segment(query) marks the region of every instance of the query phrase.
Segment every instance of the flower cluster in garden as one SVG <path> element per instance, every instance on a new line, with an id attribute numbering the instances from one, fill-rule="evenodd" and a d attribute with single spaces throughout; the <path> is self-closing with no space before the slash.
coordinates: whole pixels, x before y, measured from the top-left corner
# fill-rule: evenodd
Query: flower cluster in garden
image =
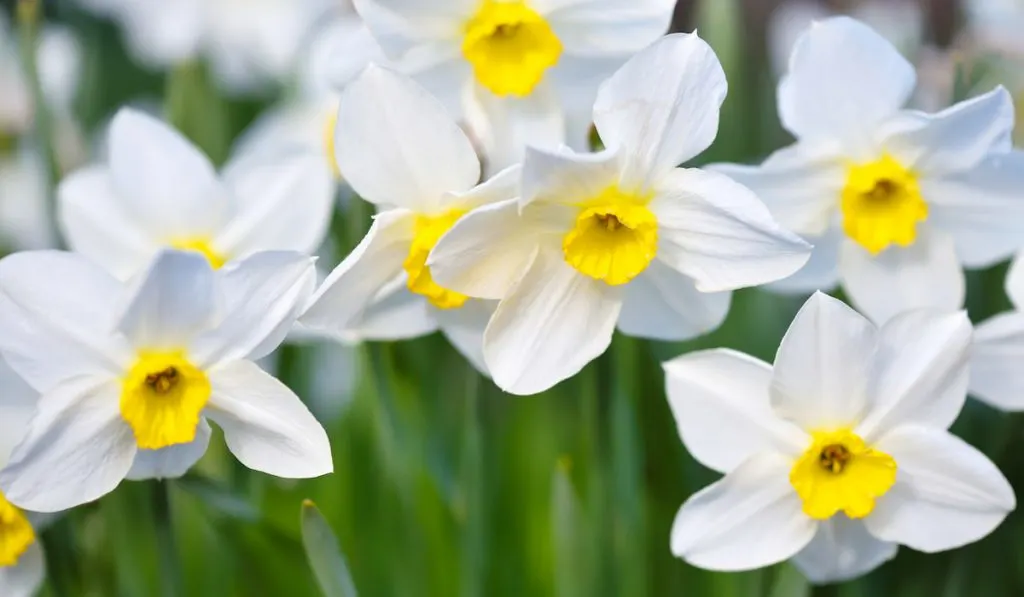
<path id="1" fill-rule="evenodd" d="M 916 70 L 882 34 L 850 17 L 825 17 L 801 30 L 777 86 L 778 119 L 795 140 L 757 164 L 687 165 L 714 144 L 729 83 L 713 47 L 696 33 L 666 34 L 674 3 L 667 0 L 450 0 L 443 2 L 358 0 L 326 26 L 301 99 L 256 124 L 221 169 L 172 126 L 141 108 L 124 107 L 108 122 L 100 158 L 68 167 L 56 186 L 55 220 L 68 251 L 50 249 L 44 198 L 25 199 L 19 231 L 42 219 L 29 239 L 4 233 L 8 196 L 0 198 L 0 232 L 16 250 L 0 262 L 0 595 L 32 595 L 43 578 L 36 514 L 60 512 L 102 498 L 125 480 L 180 478 L 205 454 L 215 424 L 232 454 L 247 468 L 283 478 L 311 478 L 333 472 L 329 435 L 301 398 L 257 363 L 299 335 L 342 341 L 397 341 L 440 331 L 472 365 L 510 395 L 536 395 L 572 377 L 608 350 L 615 333 L 666 342 L 693 339 L 719 328 L 730 310 L 732 291 L 757 286 L 807 297 L 770 363 L 727 349 L 695 351 L 664 362 L 665 387 L 681 440 L 695 459 L 723 477 L 683 502 L 664 548 L 693 565 L 713 570 L 744 571 L 790 560 L 815 584 L 860 577 L 894 557 L 900 545 L 926 553 L 954 549 L 989 535 L 1017 505 L 1012 487 L 987 456 L 949 432 L 969 393 L 1003 410 L 1024 410 L 1024 262 L 1014 261 L 1005 285 L 1016 310 L 972 327 L 965 313 L 965 271 L 1011 259 L 1024 249 L 1024 154 L 1013 149 L 1014 103 L 1001 86 L 932 113 L 909 108 L 917 88 Z M 327 7 L 309 0 L 228 27 L 226 0 L 172 3 L 89 0 L 118 23 L 151 65 L 208 55 L 234 93 L 259 88 L 296 70 L 298 39 Z M 331 272 L 318 276 L 316 255 L 323 246 L 338 194 L 354 194 L 377 209 L 370 230 Z M 31 94 L 0 97 L 0 127 L 31 126 Z M 192 36 L 178 39 L 153 26 L 166 19 L 187 19 Z M 295 34 L 263 40 L 264 20 Z M 824 294 L 840 287 L 850 305 Z"/>

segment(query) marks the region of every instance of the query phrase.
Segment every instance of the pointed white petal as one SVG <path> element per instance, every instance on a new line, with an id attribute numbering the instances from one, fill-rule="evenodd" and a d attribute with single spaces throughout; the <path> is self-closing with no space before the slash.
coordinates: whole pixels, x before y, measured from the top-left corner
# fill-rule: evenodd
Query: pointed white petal
<path id="1" fill-rule="evenodd" d="M 945 429 L 949 427 L 959 414 L 965 401 L 968 381 L 969 354 L 972 338 L 972 328 L 965 312 L 952 313 L 923 310 L 916 310 L 899 315 L 883 326 L 879 333 L 879 341 L 867 393 L 870 401 L 866 415 L 856 431 L 869 442 L 899 425 L 914 424 Z"/>
<path id="2" fill-rule="evenodd" d="M 29 427 L 26 437 L 16 448 L 9 463 L 0 474 L 0 489 L 11 502 L 24 509 L 39 512 L 54 512 L 71 508 L 97 499 L 113 490 L 125 477 L 132 465 L 137 449 L 135 438 L 130 427 L 122 420 L 119 409 L 120 385 L 116 380 L 98 379 L 94 377 L 78 377 L 59 384 L 40 398 L 38 410 Z"/>
<path id="3" fill-rule="evenodd" d="M 897 484 L 877 502 L 875 510 L 865 520 L 868 530 L 879 539 L 896 542 L 927 553 L 957 548 L 981 539 L 997 527 L 1016 504 L 1013 489 L 999 470 L 985 455 L 962 440 L 943 430 L 906 426 L 892 431 L 878 442 L 877 447 L 894 458 L 898 467 Z"/>
<path id="4" fill-rule="evenodd" d="M 359 340 L 374 341 L 387 341 L 402 340 L 420 337 L 435 332 L 438 328 L 434 310 L 426 298 L 410 291 L 406 284 L 406 276 L 402 275 L 389 284 L 365 310 L 359 320 L 347 330 Z"/>
<path id="5" fill-rule="evenodd" d="M 720 107 L 727 93 L 727 82 L 720 62 L 708 44 L 695 34 L 679 34 L 664 37 L 638 53 L 601 86 L 594 108 L 594 122 L 606 146 L 620 149 L 630 160 L 623 182 L 627 186 L 639 185 L 644 188 L 654 174 L 659 174 L 677 166 L 701 153 L 712 143 L 718 132 Z"/>
<path id="6" fill-rule="evenodd" d="M 478 6 L 476 0 L 447 0 L 443 2 L 424 2 L 405 0 L 353 0 L 353 5 L 390 58 L 397 58 L 429 39 L 460 39 L 460 29 L 473 15 Z M 453 54 L 458 52 L 457 44 L 452 43 Z"/>
<path id="7" fill-rule="evenodd" d="M 480 164 L 469 140 L 442 105 L 424 89 L 405 76 L 371 64 L 342 92 L 335 135 L 335 152 L 338 165 L 346 180 L 362 197 L 376 204 L 402 207 L 424 212 L 431 212 L 445 193 L 468 190 L 480 180 Z"/>
<path id="8" fill-rule="evenodd" d="M 840 512 L 828 520 L 821 522 L 814 538 L 793 560 L 794 565 L 813 583 L 820 584 L 844 582 L 866 574 L 895 557 L 899 544 L 878 539 L 868 532 L 863 521 L 850 519 Z"/>
<path id="9" fill-rule="evenodd" d="M 205 420 L 201 420 L 197 430 L 196 437 L 192 442 L 185 444 L 180 444 L 157 450 L 138 449 L 131 468 L 128 472 L 126 478 L 130 480 L 165 479 L 179 478 L 189 471 L 207 451 L 212 429 Z"/>
<path id="10" fill-rule="evenodd" d="M 0 348 L 11 367 L 38 391 L 46 391 L 65 380 L 89 373 L 104 373 L 114 376 L 120 375 L 133 357 L 129 344 L 113 333 L 116 323 L 111 307 L 123 300 L 123 287 L 112 276 L 80 255 L 54 251 L 16 253 L 0 260 Z"/>
<path id="11" fill-rule="evenodd" d="M 6 464 L 12 451 L 24 436 L 35 411 L 39 393 L 18 376 L 12 368 L 4 361 L 0 359 L 0 470 Z"/>
<path id="12" fill-rule="evenodd" d="M 969 393 L 987 403 L 1003 410 L 1010 411 L 1024 410 L 1024 317 L 1021 312 L 1000 314 L 976 326 L 970 356 Z"/>
<path id="13" fill-rule="evenodd" d="M 483 336 L 486 328 L 497 307 L 497 301 L 475 300 L 470 300 L 462 308 L 450 310 L 434 310 L 442 332 L 452 345 L 484 376 L 490 377 L 483 354 Z"/>
<path id="14" fill-rule="evenodd" d="M 566 142 L 566 122 L 561 102 L 552 86 L 543 81 L 526 97 L 499 97 L 478 85 L 469 85 L 465 88 L 463 104 L 468 128 L 481 150 L 487 172 L 493 173 L 522 162 L 526 147 L 530 146 L 549 149 L 555 149 Z"/>
<path id="15" fill-rule="evenodd" d="M 800 269 L 810 257 L 811 246 L 796 235 L 784 230 L 777 224 L 763 204 L 750 190 L 721 174 L 695 169 L 677 169 L 660 181 L 650 208 L 658 218 L 659 230 L 658 258 L 668 265 L 696 280 L 698 290 L 705 292 L 729 290 L 758 285 L 787 277 Z"/>
<path id="16" fill-rule="evenodd" d="M 655 259 L 644 272 L 631 281 L 625 288 L 623 307 L 617 326 L 620 331 L 628 335 L 667 341 L 687 340 L 712 331 L 720 326 L 727 316 L 731 302 L 731 292 L 699 292 L 693 280 Z"/>
<path id="17" fill-rule="evenodd" d="M 594 153 L 577 153 L 566 147 L 555 150 L 527 147 L 522 172 L 522 192 L 521 205 L 525 206 L 537 202 L 577 205 L 597 197 L 611 186 L 619 183 L 621 168 L 620 152 L 614 148 Z"/>
<path id="18" fill-rule="evenodd" d="M 859 421 L 866 408 L 866 386 L 878 340 L 877 330 L 868 320 L 840 301 L 817 291 L 799 311 L 782 340 L 776 357 L 771 387 L 772 403 L 777 413 L 809 430 L 846 427 Z"/>
<path id="19" fill-rule="evenodd" d="M 756 454 L 770 452 L 796 456 L 809 445 L 810 439 L 799 427 L 778 417 L 773 410 L 769 396 L 769 388 L 772 378 L 772 367 L 757 359 L 729 349 L 717 349 L 686 354 L 663 364 L 666 376 L 666 391 L 680 436 L 688 451 L 702 464 L 721 473 L 728 473 Z"/>
<path id="20" fill-rule="evenodd" d="M 801 501 L 789 482 L 790 459 L 775 454 L 765 453 L 749 459 L 718 482 L 690 497 L 678 512 L 671 533 L 671 549 L 673 554 L 696 566 L 710 570 L 735 571 L 754 569 L 784 561 L 800 551 L 813 539 L 818 523 L 803 513 Z"/>
<path id="21" fill-rule="evenodd" d="M 675 5 L 674 0 L 635 0 L 625 4 L 616 0 L 593 0 L 586 2 L 555 0 L 535 0 L 532 6 L 546 17 L 568 53 L 590 57 L 603 56 L 617 57 L 635 54 L 665 34 L 668 29 Z"/>
<path id="22" fill-rule="evenodd" d="M 858 144 L 864 143 L 876 125 L 897 112 L 908 101 L 916 82 L 914 67 L 888 42 L 870 27 L 848 17 L 835 17 L 816 22 L 797 41 L 790 59 L 788 72 L 779 85 L 778 102 L 780 117 L 785 128 L 803 141 L 833 143 L 837 140 Z"/>
<path id="23" fill-rule="evenodd" d="M 483 347 L 486 362 L 496 384 L 507 392 L 522 395 L 539 393 L 576 374 L 589 362 L 604 352 L 610 343 L 621 306 L 620 290 L 581 274 L 566 263 L 559 248 L 542 248 L 530 269 L 501 302 L 485 333 Z"/>
<path id="24" fill-rule="evenodd" d="M 845 240 L 845 236 L 840 226 L 832 226 L 824 235 L 816 237 L 806 237 L 805 240 L 813 246 L 811 256 L 806 265 L 791 276 L 775 282 L 770 283 L 765 287 L 776 292 L 790 294 L 807 294 L 817 290 L 828 292 L 838 286 L 840 277 L 839 272 L 839 262 L 840 248 Z"/>
<path id="25" fill-rule="evenodd" d="M 1013 260 L 1008 270 L 1005 285 L 1006 294 L 1017 310 L 1024 310 L 1024 258 L 1023 254 L 1018 254 Z"/>
<path id="26" fill-rule="evenodd" d="M 300 399 L 285 385 L 249 361 L 238 361 L 220 366 L 209 373 L 213 392 L 204 414 L 223 429 L 228 447 L 241 463 L 254 470 L 284 478 L 309 478 L 329 474 L 333 469 L 331 450 L 327 434 Z"/>
<path id="27" fill-rule="evenodd" d="M 38 541 L 29 547 L 19 559 L 17 565 L 10 567 L 0 567 L 0 593 L 7 597 L 34 597 L 42 586 L 45 576 L 45 560 L 42 546 Z"/>
<path id="28" fill-rule="evenodd" d="M 965 281 L 952 239 L 941 231 L 919 228 L 917 241 L 908 248 L 893 246 L 874 256 L 853 241 L 846 240 L 840 248 L 840 274 L 844 290 L 855 307 L 878 324 L 906 310 L 924 308 L 953 311 L 962 307 L 965 295 Z"/>

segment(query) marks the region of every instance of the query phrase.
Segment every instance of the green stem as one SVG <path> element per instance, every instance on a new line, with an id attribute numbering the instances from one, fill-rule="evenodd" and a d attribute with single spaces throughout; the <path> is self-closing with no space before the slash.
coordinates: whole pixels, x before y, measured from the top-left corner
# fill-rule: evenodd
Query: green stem
<path id="1" fill-rule="evenodd" d="M 169 484 L 165 481 L 155 481 L 152 488 L 152 506 L 154 518 L 160 569 L 160 583 L 163 597 L 178 597 L 185 594 L 182 589 L 181 570 L 174 534 Z"/>

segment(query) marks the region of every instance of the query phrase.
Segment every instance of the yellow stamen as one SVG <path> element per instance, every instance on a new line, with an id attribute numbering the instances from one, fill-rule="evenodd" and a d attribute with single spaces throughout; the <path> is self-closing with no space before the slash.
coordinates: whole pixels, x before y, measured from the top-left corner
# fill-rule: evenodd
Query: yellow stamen
<path id="1" fill-rule="evenodd" d="M 218 269 L 226 263 L 227 258 L 216 251 L 213 247 L 209 239 L 198 237 L 188 237 L 171 240 L 169 244 L 173 248 L 181 250 L 188 250 L 195 251 L 202 254 L 209 262 L 214 269 Z"/>
<path id="2" fill-rule="evenodd" d="M 917 224 L 927 218 L 928 207 L 921 194 L 916 176 L 891 156 L 887 154 L 875 161 L 851 166 L 848 171 L 847 181 L 842 193 L 841 206 L 844 230 L 848 236 L 873 254 L 877 254 L 894 244 L 901 246 L 909 246 L 915 241 Z"/>
<path id="3" fill-rule="evenodd" d="M 414 227 L 414 237 L 407 257 L 404 263 L 404 268 L 408 275 L 408 288 L 413 292 L 424 296 L 436 307 L 442 309 L 452 309 L 461 307 L 469 299 L 465 295 L 443 288 L 434 281 L 426 262 L 430 252 L 443 235 L 463 216 L 465 210 L 452 210 L 438 216 L 417 216 Z"/>
<path id="4" fill-rule="evenodd" d="M 547 21 L 523 1 L 483 0 L 478 12 L 465 26 L 465 35 L 462 45 L 462 52 L 467 61 L 472 65 L 477 81 L 496 95 L 525 97 L 531 93 L 542 80 L 547 70 L 558 63 L 563 49 L 560 41 Z"/>
<path id="5" fill-rule="evenodd" d="M 6 500 L 2 493 L 0 493 L 0 569 L 16 565 L 23 554 L 36 540 L 34 531 L 26 516 L 16 507 Z"/>
<path id="6" fill-rule="evenodd" d="M 884 495 L 895 484 L 897 467 L 893 458 L 887 454 L 867 446 L 863 440 L 850 430 L 814 432 L 812 446 L 799 458 L 791 469 L 790 482 L 802 500 L 804 513 L 815 519 L 825 520 L 842 511 L 851 518 L 863 518 L 873 511 L 876 499 Z"/>
<path id="7" fill-rule="evenodd" d="M 145 351 L 140 353 L 137 361 L 123 380 L 120 407 L 122 418 L 132 427 L 139 447 L 145 449 L 158 449 L 193 441 L 200 421 L 200 415 L 211 395 L 211 385 L 205 373 L 189 362 L 182 351 L 160 352 Z"/>
<path id="8" fill-rule="evenodd" d="M 649 197 L 626 193 L 614 186 L 607 189 L 597 197 L 583 204 L 574 228 L 563 238 L 563 250 L 566 261 L 581 273 L 612 285 L 625 284 L 645 270 L 656 255 L 658 237 L 656 216 L 646 207 Z"/>

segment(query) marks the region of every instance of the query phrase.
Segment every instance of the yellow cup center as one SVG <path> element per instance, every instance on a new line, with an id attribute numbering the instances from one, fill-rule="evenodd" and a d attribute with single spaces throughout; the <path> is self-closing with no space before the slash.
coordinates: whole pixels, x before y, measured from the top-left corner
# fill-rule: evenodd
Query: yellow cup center
<path id="1" fill-rule="evenodd" d="M 23 554 L 36 540 L 34 531 L 26 516 L 16 507 L 6 500 L 2 493 L 0 493 L 0 568 L 15 566 Z"/>
<path id="2" fill-rule="evenodd" d="M 437 216 L 417 216 L 414 226 L 414 238 L 403 266 L 408 276 L 407 286 L 410 290 L 425 297 L 436 307 L 442 309 L 452 309 L 461 307 L 468 300 L 468 296 L 444 288 L 434 281 L 426 262 L 430 252 L 443 235 L 464 215 L 465 210 L 452 210 Z"/>
<path id="3" fill-rule="evenodd" d="M 563 250 L 566 261 L 581 273 L 612 285 L 626 284 L 646 269 L 657 253 L 657 219 L 647 206 L 648 197 L 624 192 L 614 185 L 594 199 L 583 204 L 577 217 L 575 225 L 563 238 Z"/>
<path id="4" fill-rule="evenodd" d="M 466 60 L 472 65 L 477 81 L 498 96 L 528 96 L 542 80 L 547 70 L 558 63 L 563 49 L 560 41 L 547 21 L 523 1 L 484 0 L 477 12 L 466 24 L 462 52 Z"/>
<path id="5" fill-rule="evenodd" d="M 876 161 L 853 165 L 848 168 L 846 184 L 842 192 L 841 203 L 844 230 L 847 236 L 873 254 L 877 254 L 894 244 L 901 246 L 910 246 L 916 240 L 918 223 L 926 219 L 928 215 L 928 207 L 922 196 L 915 174 L 892 157 L 887 154 Z"/>
<path id="6" fill-rule="evenodd" d="M 159 449 L 194 441 L 202 410 L 210 398 L 211 385 L 205 373 L 189 362 L 182 351 L 143 351 L 122 382 L 120 406 L 122 418 L 132 427 L 139 447 L 145 449 Z"/>
<path id="7" fill-rule="evenodd" d="M 227 258 L 219 253 L 214 249 L 210 240 L 202 237 L 188 237 L 170 240 L 169 245 L 173 248 L 183 250 L 189 250 L 197 252 L 203 255 L 209 262 L 214 269 L 218 269 L 226 263 Z"/>
<path id="8" fill-rule="evenodd" d="M 863 518 L 873 511 L 876 499 L 884 495 L 895 484 L 897 467 L 893 458 L 887 454 L 869 447 L 859 436 L 848 430 L 816 432 L 812 434 L 812 444 L 793 466 L 790 473 L 790 481 L 803 503 L 803 511 L 813 519 L 825 520 L 842 511 L 851 518 Z"/>

